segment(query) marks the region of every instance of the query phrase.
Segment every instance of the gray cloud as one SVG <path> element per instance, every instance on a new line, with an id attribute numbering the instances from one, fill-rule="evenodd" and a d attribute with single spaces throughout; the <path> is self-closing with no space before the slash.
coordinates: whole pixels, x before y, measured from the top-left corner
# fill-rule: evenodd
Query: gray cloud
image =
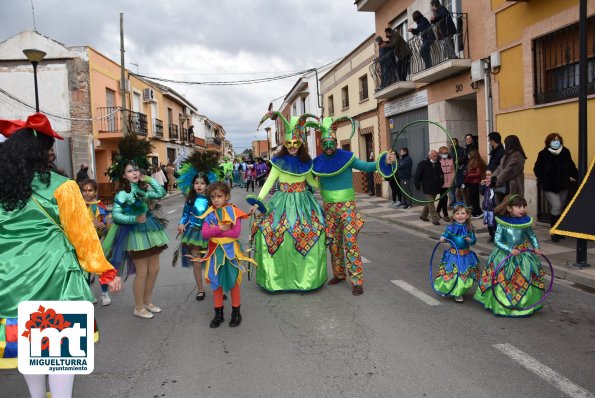
<path id="1" fill-rule="evenodd" d="M 320 65 L 344 56 L 374 31 L 374 17 L 372 13 L 358 13 L 352 1 L 336 0 L 166 0 L 81 0 L 77 1 L 45 0 L 34 0 L 37 28 L 39 32 L 69 46 L 88 45 L 119 62 L 119 13 L 124 12 L 127 67 L 134 72 L 138 63 L 140 73 L 156 73 L 161 77 L 190 81 L 251 79 L 270 75 L 244 73 L 251 72 L 296 71 Z M 285 94 L 295 82 L 294 78 L 275 82 L 237 87 L 212 87 L 169 84 L 197 106 L 200 113 L 205 114 L 225 127 L 229 138 L 238 149 L 248 146 L 255 135 L 255 128 L 270 100 Z M 12 0 L 3 3 L 0 15 L 1 41 L 33 26 L 30 0 Z M 257 138 L 264 139 L 266 134 L 261 133 Z"/>

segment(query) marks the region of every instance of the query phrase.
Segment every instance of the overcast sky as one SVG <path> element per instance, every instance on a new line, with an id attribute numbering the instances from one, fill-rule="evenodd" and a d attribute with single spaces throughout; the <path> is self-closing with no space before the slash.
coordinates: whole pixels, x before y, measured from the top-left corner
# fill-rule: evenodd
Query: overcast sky
<path id="1" fill-rule="evenodd" d="M 102 0 L 1 0 L 0 9 L 0 42 L 24 30 L 33 28 L 32 1 L 34 6 L 37 31 L 68 46 L 89 45 L 119 63 L 119 13 L 124 12 L 126 58 L 127 68 L 132 71 L 142 74 L 187 81 L 219 81 L 252 79 L 319 66 L 346 55 L 374 31 L 374 14 L 357 12 L 352 0 Z M 232 87 L 214 87 L 168 84 L 186 97 L 197 107 L 198 111 L 224 126 L 236 151 L 240 152 L 256 138 L 266 139 L 265 132 L 255 133 L 258 122 L 267 109 L 270 100 L 285 95 L 298 78 L 291 78 L 274 82 Z"/>

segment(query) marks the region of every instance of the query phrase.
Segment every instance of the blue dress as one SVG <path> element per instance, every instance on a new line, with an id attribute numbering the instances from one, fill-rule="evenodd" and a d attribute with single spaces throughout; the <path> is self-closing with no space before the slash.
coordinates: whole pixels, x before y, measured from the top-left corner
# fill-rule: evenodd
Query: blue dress
<path id="1" fill-rule="evenodd" d="M 202 232 L 203 219 L 199 218 L 207 209 L 209 205 L 208 199 L 203 195 L 198 194 L 192 204 L 186 200 L 183 211 L 179 224 L 187 225 L 182 236 L 180 252 L 182 256 L 182 267 L 192 267 L 192 263 L 187 255 L 190 255 L 192 250 L 207 248 L 208 240 L 203 239 Z"/>

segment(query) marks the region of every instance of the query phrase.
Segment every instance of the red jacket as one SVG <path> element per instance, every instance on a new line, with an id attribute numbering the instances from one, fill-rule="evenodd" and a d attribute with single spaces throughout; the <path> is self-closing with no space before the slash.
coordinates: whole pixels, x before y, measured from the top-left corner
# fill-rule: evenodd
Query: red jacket
<path id="1" fill-rule="evenodd" d="M 467 172 L 464 181 L 467 184 L 479 184 L 481 181 L 482 177 L 482 173 L 480 168 L 470 168 L 472 169 L 467 169 Z"/>

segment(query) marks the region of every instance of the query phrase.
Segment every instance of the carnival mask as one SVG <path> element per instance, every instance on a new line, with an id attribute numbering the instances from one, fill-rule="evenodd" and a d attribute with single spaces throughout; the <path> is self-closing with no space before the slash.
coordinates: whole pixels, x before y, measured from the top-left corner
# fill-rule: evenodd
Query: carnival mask
<path id="1" fill-rule="evenodd" d="M 322 148 L 324 151 L 329 150 L 335 150 L 337 146 L 337 142 L 333 139 L 324 139 L 326 140 L 322 140 Z"/>
<path id="2" fill-rule="evenodd" d="M 284 145 L 287 149 L 294 148 L 299 148 L 302 144 L 303 143 L 299 140 L 293 139 L 295 140 L 289 140 L 285 141 Z"/>

